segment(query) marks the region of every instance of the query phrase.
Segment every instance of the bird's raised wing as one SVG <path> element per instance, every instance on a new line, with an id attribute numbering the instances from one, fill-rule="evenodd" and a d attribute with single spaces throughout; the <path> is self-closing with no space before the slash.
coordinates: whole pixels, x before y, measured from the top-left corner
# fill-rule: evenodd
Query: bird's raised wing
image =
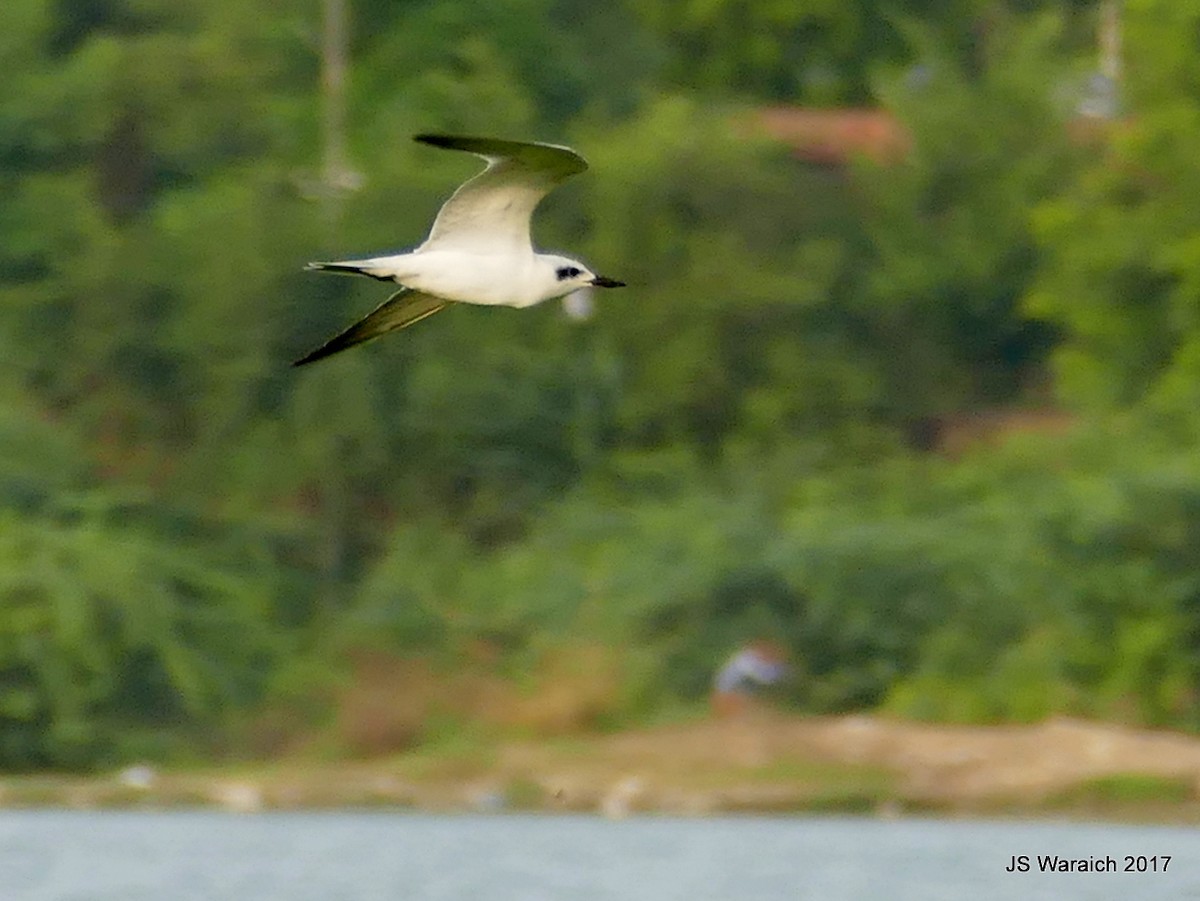
<path id="1" fill-rule="evenodd" d="M 423 134 L 415 137 L 416 141 L 438 147 L 469 152 L 488 160 L 487 169 L 463 184 L 442 207 L 421 250 L 461 250 L 476 253 L 522 254 L 532 252 L 530 222 L 534 209 L 543 197 L 559 184 L 588 167 L 584 159 L 568 147 L 494 139 Z"/>
<path id="2" fill-rule="evenodd" d="M 447 305 L 447 301 L 404 287 L 373 311 L 302 358 L 294 362 L 293 366 L 305 365 L 380 336 L 391 331 L 407 327 L 437 312 Z"/>

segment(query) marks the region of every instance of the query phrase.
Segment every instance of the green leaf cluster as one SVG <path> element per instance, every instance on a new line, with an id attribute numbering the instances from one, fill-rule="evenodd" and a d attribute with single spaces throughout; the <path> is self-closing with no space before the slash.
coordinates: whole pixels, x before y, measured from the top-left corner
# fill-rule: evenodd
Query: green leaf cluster
<path id="1" fill-rule="evenodd" d="M 485 644 L 498 675 L 519 682 L 559 649 L 600 641 L 621 661 L 619 715 L 635 717 L 701 699 L 721 658 L 744 640 L 767 636 L 789 647 L 796 669 L 784 697 L 805 710 L 888 709 L 941 719 L 1028 719 L 1059 711 L 1194 726 L 1196 362 L 1200 357 L 1194 149 L 1199 138 L 1194 3 L 1128 0 L 1121 118 L 1080 127 L 1081 88 L 1094 68 L 1095 3 L 754 3 L 714 0 L 351 3 L 345 152 L 364 189 L 335 191 L 323 178 L 319 2 L 288 0 L 253 9 L 229 0 L 7 0 L 0 46 L 0 418 L 0 767 L 81 766 L 192 747 L 239 752 L 243 725 L 272 704 L 326 710 L 356 649 L 439 657 L 450 667 Z M 418 131 L 479 132 L 573 144 L 593 168 L 546 200 L 535 225 L 539 245 L 567 249 L 631 287 L 602 296 L 589 322 L 570 322 L 553 303 L 533 310 L 454 308 L 400 336 L 297 372 L 286 364 L 381 300 L 379 284 L 303 274 L 304 262 L 415 244 L 447 192 L 475 163 L 410 142 Z M 812 165 L 755 127 L 759 107 L 875 105 L 896 117 L 908 148 L 901 158 Z M 1015 442 L 950 461 L 926 453 L 973 410 L 1066 405 L 1077 427 L 1067 437 Z"/>

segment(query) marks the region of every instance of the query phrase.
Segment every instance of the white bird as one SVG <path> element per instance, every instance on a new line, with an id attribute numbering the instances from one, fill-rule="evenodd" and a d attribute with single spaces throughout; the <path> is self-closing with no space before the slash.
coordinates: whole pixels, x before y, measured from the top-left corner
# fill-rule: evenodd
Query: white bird
<path id="1" fill-rule="evenodd" d="M 622 287 L 624 283 L 592 273 L 584 263 L 566 257 L 535 252 L 530 237 L 530 218 L 541 199 L 560 183 L 586 169 L 588 164 L 574 151 L 564 146 L 493 139 L 423 134 L 414 139 L 432 146 L 469 152 L 487 160 L 486 169 L 460 186 L 440 210 L 425 242 L 410 252 L 366 259 L 309 263 L 306 269 L 361 275 L 400 284 L 402 289 L 362 319 L 293 364 L 304 365 L 414 323 L 443 309 L 449 302 L 524 307 L 564 296 L 587 286 Z"/>

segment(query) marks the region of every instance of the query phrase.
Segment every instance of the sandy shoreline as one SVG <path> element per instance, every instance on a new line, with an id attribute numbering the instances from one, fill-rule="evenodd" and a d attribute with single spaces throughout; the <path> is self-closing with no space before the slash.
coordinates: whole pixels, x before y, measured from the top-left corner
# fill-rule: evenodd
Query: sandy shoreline
<path id="1" fill-rule="evenodd" d="M 921 724 L 866 715 L 806 718 L 762 711 L 736 720 L 709 720 L 567 739 L 509 741 L 416 751 L 373 760 L 335 761 L 287 760 L 187 771 L 135 767 L 98 776 L 29 775 L 0 778 L 0 807 L 120 808 L 211 807 L 242 812 L 355 807 L 398 807 L 437 811 L 495 811 L 499 810 L 592 811 L 614 817 L 640 812 L 692 815 L 738 812 L 844 811 L 894 815 L 913 811 L 964 814 L 1058 814 L 1200 822 L 1200 738 L 1062 718 L 1027 726 L 954 726 Z"/>

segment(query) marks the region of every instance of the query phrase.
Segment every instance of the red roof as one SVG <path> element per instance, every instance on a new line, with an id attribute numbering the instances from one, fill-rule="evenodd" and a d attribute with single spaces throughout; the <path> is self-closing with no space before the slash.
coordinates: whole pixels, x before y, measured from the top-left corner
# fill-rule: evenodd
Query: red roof
<path id="1" fill-rule="evenodd" d="M 905 156 L 911 145 L 910 137 L 901 124 L 887 111 L 867 109 L 813 109 L 780 106 L 763 109 L 757 113 L 758 124 L 767 135 L 791 145 L 797 157 L 809 162 L 826 165 L 841 165 L 856 156 L 864 156 L 878 162 L 897 162 Z"/>

